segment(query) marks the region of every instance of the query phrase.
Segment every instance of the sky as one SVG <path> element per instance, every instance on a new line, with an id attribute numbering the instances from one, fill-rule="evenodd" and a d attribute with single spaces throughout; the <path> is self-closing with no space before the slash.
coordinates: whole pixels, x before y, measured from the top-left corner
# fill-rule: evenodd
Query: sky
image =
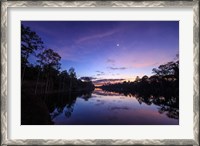
<path id="1" fill-rule="evenodd" d="M 61 56 L 61 70 L 69 70 L 70 66 L 74 68 L 78 78 L 83 77 L 90 77 L 94 80 L 107 81 L 120 81 L 124 80 L 129 81 L 133 81 L 136 76 L 142 77 L 143 75 L 152 76 L 152 69 L 156 68 L 160 65 L 174 60 L 179 51 L 179 21 L 22 21 L 22 25 L 30 27 L 31 30 L 36 32 L 43 40 L 45 48 L 51 48 Z"/>

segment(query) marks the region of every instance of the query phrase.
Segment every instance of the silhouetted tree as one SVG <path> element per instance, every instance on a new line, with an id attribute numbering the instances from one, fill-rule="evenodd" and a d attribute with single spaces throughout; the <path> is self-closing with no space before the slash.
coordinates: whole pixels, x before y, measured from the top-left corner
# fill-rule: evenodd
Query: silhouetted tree
<path id="1" fill-rule="evenodd" d="M 139 103 L 144 102 L 147 104 L 151 104 L 152 102 L 159 105 L 162 104 L 169 106 L 178 107 L 179 105 L 179 63 L 178 58 L 177 60 L 166 63 L 168 64 L 161 65 L 157 68 L 154 68 L 153 71 L 155 75 L 149 77 L 145 75 L 140 80 L 138 76 L 137 76 L 134 82 L 127 82 L 112 84 L 106 84 L 100 87 L 104 90 L 121 93 L 125 95 L 131 94 L 135 95 L 135 94 L 139 95 L 138 98 Z M 152 100 L 151 96 L 158 97 L 153 99 Z M 165 100 L 164 102 L 163 100 L 163 96 Z M 159 98 L 162 97 L 161 99 Z"/>
<path id="2" fill-rule="evenodd" d="M 46 81 L 45 94 L 48 90 L 48 88 L 52 88 L 53 84 L 53 78 L 54 80 L 59 73 L 60 65 L 61 65 L 59 61 L 61 60 L 61 58 L 59 54 L 55 52 L 51 49 L 47 49 L 45 50 L 39 55 L 41 59 L 40 61 L 43 66 L 44 73 L 46 76 Z"/>
<path id="3" fill-rule="evenodd" d="M 141 80 L 144 82 L 146 82 L 148 78 L 148 76 L 144 75 L 146 76 L 143 76 Z"/>
<path id="4" fill-rule="evenodd" d="M 76 75 L 75 70 L 72 66 L 69 70 L 69 74 L 70 78 L 76 78 Z"/>
<path id="5" fill-rule="evenodd" d="M 154 71 L 152 72 L 159 76 L 174 75 L 175 75 L 176 78 L 178 78 L 179 72 L 179 61 L 175 61 L 177 62 L 169 62 L 163 65 L 160 65 L 157 69 L 155 68 L 154 67 L 152 71 Z"/>
<path id="6" fill-rule="evenodd" d="M 22 82 L 23 82 L 25 71 L 26 68 L 29 62 L 28 63 L 28 58 L 30 55 L 31 54 L 35 54 L 36 49 L 37 50 L 39 50 L 43 49 L 43 43 L 40 37 L 33 31 L 31 31 L 29 27 L 25 27 L 24 25 L 21 25 L 21 66 L 23 70 L 22 73 L 22 80 L 21 78 Z"/>
<path id="7" fill-rule="evenodd" d="M 75 70 L 72 66 L 69 70 L 70 84 L 70 85 L 69 89 L 72 90 L 72 88 L 74 85 L 75 81 L 74 81 L 76 77 L 76 75 Z"/>
<path id="8" fill-rule="evenodd" d="M 60 89 L 64 91 L 66 87 L 66 83 L 69 78 L 69 75 L 67 71 L 65 70 L 61 72 L 59 76 L 60 82 Z"/>
<path id="9" fill-rule="evenodd" d="M 21 62 L 22 78 L 22 82 L 24 78 L 25 80 L 21 90 L 22 100 L 22 109 L 28 109 L 28 111 L 24 110 L 22 112 L 22 123 L 30 124 L 38 121 L 33 117 L 37 117 L 36 112 L 30 117 L 29 115 L 32 109 L 28 107 L 29 103 L 34 103 L 39 107 L 43 107 L 46 105 L 48 105 L 50 111 L 54 110 L 55 104 L 60 104 L 57 109 L 58 109 L 58 113 L 62 112 L 67 101 L 69 104 L 73 101 L 79 96 L 83 95 L 90 93 L 94 90 L 94 86 L 92 82 L 88 80 L 84 82 L 77 79 L 75 69 L 71 67 L 68 72 L 64 69 L 61 73 L 60 70 L 61 66 L 60 62 L 61 58 L 60 55 L 51 49 L 44 49 L 42 40 L 35 32 L 31 31 L 29 27 L 24 27 L 22 24 L 21 29 Z M 52 97 L 57 101 L 52 103 L 47 103 L 50 101 L 45 99 L 49 98 L 50 90 L 58 94 L 57 98 Z M 45 115 L 44 120 L 39 123 L 43 124 L 52 124 L 51 120 L 47 118 L 49 118 L 49 114 L 47 110 L 43 109 L 45 112 L 48 116 Z M 38 64 L 30 64 L 28 60 L 30 55 L 35 55 Z M 59 97 L 63 95 L 68 97 L 60 98 Z M 31 121 L 32 118 L 37 121 Z M 41 88 L 40 92 L 36 91 Z M 36 92 L 38 96 L 35 96 Z M 24 73 L 26 69 L 26 74 Z M 37 110 L 36 108 L 32 110 Z M 52 119 L 54 116 L 52 114 Z M 66 102 L 63 100 L 67 100 Z M 26 119 L 28 116 L 28 120 Z M 69 111 L 72 112 L 73 110 Z"/>
<path id="10" fill-rule="evenodd" d="M 136 76 L 135 81 L 138 82 L 140 80 L 139 76 Z"/>

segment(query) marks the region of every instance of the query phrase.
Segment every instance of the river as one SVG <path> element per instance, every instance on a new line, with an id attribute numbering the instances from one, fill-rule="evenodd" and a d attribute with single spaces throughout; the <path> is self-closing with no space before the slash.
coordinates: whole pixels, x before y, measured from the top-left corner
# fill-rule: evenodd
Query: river
<path id="1" fill-rule="evenodd" d="M 97 87 L 91 94 L 85 94 L 74 97 L 70 96 L 70 100 L 67 96 L 61 97 L 51 97 L 49 101 L 46 101 L 50 112 L 51 118 L 55 125 L 179 125 L 179 112 L 178 108 L 171 107 L 159 101 L 165 101 L 165 97 L 160 97 L 158 102 L 154 102 L 158 100 L 153 97 L 148 97 L 148 100 L 144 98 L 132 95 L 126 95 L 112 92 L 108 92 L 104 91 Z"/>

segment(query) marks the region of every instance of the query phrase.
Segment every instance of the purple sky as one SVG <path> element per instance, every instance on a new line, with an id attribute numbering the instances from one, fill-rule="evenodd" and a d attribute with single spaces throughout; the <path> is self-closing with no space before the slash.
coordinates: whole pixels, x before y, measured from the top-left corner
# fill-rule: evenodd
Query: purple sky
<path id="1" fill-rule="evenodd" d="M 23 21 L 22 24 L 29 27 L 39 35 L 42 39 L 46 48 L 50 48 L 59 53 L 62 58 L 61 61 L 61 70 L 67 70 L 71 67 L 74 67 L 77 75 L 77 77 L 87 76 L 99 79 L 122 79 L 133 80 L 137 75 L 141 77 L 144 75 L 152 76 L 152 68 L 158 67 L 161 64 L 174 60 L 175 56 L 179 53 L 179 21 Z"/>

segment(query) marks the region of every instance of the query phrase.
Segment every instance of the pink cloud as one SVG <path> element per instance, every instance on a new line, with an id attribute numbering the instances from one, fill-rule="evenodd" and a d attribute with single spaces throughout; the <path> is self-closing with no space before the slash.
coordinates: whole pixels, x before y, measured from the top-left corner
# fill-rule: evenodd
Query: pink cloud
<path id="1" fill-rule="evenodd" d="M 72 52 L 74 52 L 74 49 L 69 47 L 63 47 L 65 48 L 56 49 L 56 52 L 61 56 L 62 60 L 65 60 L 76 61 L 80 60 L 81 56 L 82 55 L 76 55 Z"/>
<path id="2" fill-rule="evenodd" d="M 112 31 L 108 31 L 106 32 L 100 33 L 89 35 L 83 37 L 78 39 L 76 43 L 79 43 L 92 40 L 93 39 L 99 39 L 105 37 L 110 36 L 119 31 L 117 30 L 110 30 Z"/>
<path id="3" fill-rule="evenodd" d="M 142 67 L 146 67 L 158 65 L 158 63 L 153 60 L 148 60 L 148 62 L 137 62 L 139 63 L 136 62 L 131 65 L 134 67 L 138 67 L 136 68 Z"/>
<path id="4" fill-rule="evenodd" d="M 170 54 L 167 53 L 163 51 L 163 53 L 160 49 L 158 52 L 158 49 L 152 50 L 154 49 L 149 49 L 149 52 L 148 50 L 144 52 L 135 50 L 129 51 L 128 53 L 122 49 L 122 51 L 121 52 L 117 52 L 118 54 L 113 53 L 109 58 L 113 58 L 111 59 L 115 60 L 115 65 L 120 66 L 122 66 L 126 68 L 139 68 L 152 67 L 156 66 L 155 67 L 168 62 L 169 61 L 173 60 L 173 58 L 171 58 Z"/>

